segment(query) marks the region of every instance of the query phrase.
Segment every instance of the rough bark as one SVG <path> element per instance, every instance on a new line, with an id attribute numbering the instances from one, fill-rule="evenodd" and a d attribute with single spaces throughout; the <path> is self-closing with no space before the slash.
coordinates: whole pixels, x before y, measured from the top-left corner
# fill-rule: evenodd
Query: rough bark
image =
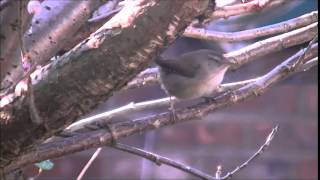
<path id="1" fill-rule="evenodd" d="M 37 78 L 37 82 L 33 84 L 33 93 L 37 112 L 43 123 L 37 124 L 31 117 L 29 105 L 29 96 L 21 97 L 5 107 L 0 111 L 2 140 L 0 148 L 1 149 L 2 159 L 0 164 L 2 167 L 18 156 L 32 147 L 65 127 L 101 103 L 106 101 L 115 92 L 124 86 L 130 80 L 142 70 L 148 66 L 149 62 L 161 52 L 163 48 L 175 40 L 179 33 L 183 31 L 192 20 L 203 12 L 208 5 L 208 0 L 184 0 L 186 1 L 174 0 L 167 1 L 159 0 L 135 0 L 129 7 L 124 9 L 96 32 L 58 60 L 50 64 L 44 68 Z"/>
<path id="2" fill-rule="evenodd" d="M 11 80 L 22 74 L 14 74 L 10 71 L 15 70 L 22 71 L 22 68 L 18 65 L 20 65 L 20 51 L 17 51 L 20 49 L 19 40 L 20 32 L 25 32 L 29 25 L 31 20 L 31 15 L 27 12 L 27 8 L 26 8 L 28 1 L 24 0 L 12 0 L 7 3 L 6 7 L 0 10 L 0 66 L 0 75 L 1 85 L 0 89 L 4 88 L 5 84 L 10 84 Z"/>
<path id="3" fill-rule="evenodd" d="M 6 89 L 17 81 L 21 80 L 22 75 L 26 69 L 22 68 L 23 66 L 27 67 L 33 64 L 42 65 L 48 62 L 50 58 L 58 52 L 68 39 L 70 39 L 75 32 L 89 19 L 91 14 L 103 1 L 86 1 L 82 0 L 76 1 L 51 1 L 45 0 L 41 5 L 42 9 L 34 15 L 33 20 L 28 31 L 22 31 L 20 36 L 23 40 L 15 45 L 14 48 L 15 57 L 9 57 L 10 61 L 14 61 L 15 66 L 6 66 L 5 62 L 1 68 L 5 72 L 10 72 L 2 75 L 1 78 L 1 89 Z M 16 46 L 20 47 L 20 44 L 23 44 L 23 52 Z M 22 66 L 21 53 L 23 53 L 24 64 Z M 25 11 L 26 8 L 22 6 L 21 9 Z M 18 43 L 18 35 L 15 36 Z M 4 44 L 6 48 L 8 44 Z M 19 16 L 23 17 L 23 14 Z M 11 32 L 10 33 L 15 34 Z"/>

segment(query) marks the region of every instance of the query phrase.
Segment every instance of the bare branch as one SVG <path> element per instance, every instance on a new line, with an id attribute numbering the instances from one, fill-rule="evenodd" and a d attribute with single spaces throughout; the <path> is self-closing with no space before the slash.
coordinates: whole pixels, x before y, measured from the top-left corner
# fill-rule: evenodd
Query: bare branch
<path id="1" fill-rule="evenodd" d="M 301 28 L 276 36 L 260 41 L 257 42 L 245 47 L 235 51 L 223 55 L 227 58 L 233 59 L 238 66 L 233 67 L 233 68 L 237 68 L 239 66 L 255 59 L 271 53 L 279 51 L 284 49 L 290 47 L 307 42 L 311 40 L 316 36 L 318 29 L 318 23 L 314 23 L 302 28 Z"/>
<path id="2" fill-rule="evenodd" d="M 247 46 L 238 50 L 234 51 L 224 54 L 224 56 L 228 58 L 233 60 L 237 65 L 231 68 L 236 69 L 242 65 L 254 60 L 259 60 L 259 57 L 279 51 L 284 49 L 290 47 L 309 41 L 316 36 L 318 28 L 318 23 L 314 23 L 307 26 L 290 32 L 269 38 L 255 43 Z M 155 68 L 148 69 L 149 73 L 141 74 L 134 79 L 130 82 L 122 90 L 137 88 L 148 85 L 157 83 L 159 78 L 158 70 L 159 69 Z"/>
<path id="3" fill-rule="evenodd" d="M 79 134 L 71 137 L 65 138 L 40 145 L 33 151 L 20 156 L 2 169 L 4 173 L 9 172 L 17 168 L 27 164 L 68 154 L 84 150 L 85 149 L 103 146 L 110 143 L 113 137 L 117 139 L 129 136 L 133 134 L 140 133 L 177 123 L 189 121 L 203 116 L 215 110 L 237 103 L 254 96 L 264 93 L 269 88 L 276 83 L 296 73 L 290 66 L 294 62 L 305 52 L 301 50 L 276 67 L 257 81 L 256 81 L 238 89 L 233 91 L 227 92 L 215 98 L 214 101 L 207 102 L 203 102 L 185 109 L 180 109 L 176 110 L 176 117 L 173 121 L 169 112 L 129 121 L 112 124 L 113 136 L 110 134 L 109 130 L 101 129 Z M 317 44 L 314 44 L 305 58 L 317 56 Z"/>
<path id="4" fill-rule="evenodd" d="M 298 67 L 298 70 L 301 71 L 306 71 L 313 67 L 317 66 L 318 64 L 318 57 L 314 58 L 306 62 L 302 65 Z"/>
<path id="5" fill-rule="evenodd" d="M 299 57 L 299 59 L 293 64 L 292 68 L 296 69 L 303 61 L 306 54 L 306 52 L 308 52 L 314 43 L 317 42 L 318 38 L 318 34 L 316 34 L 314 38 L 313 37 L 312 41 L 310 41 L 307 47 L 304 51 L 303 55 Z"/>
<path id="6" fill-rule="evenodd" d="M 137 77 L 126 86 L 121 90 L 123 91 L 129 89 L 139 88 L 151 85 L 159 84 L 159 75 L 158 68 L 151 68 L 147 70 L 151 70 L 154 72 L 144 76 L 139 74 Z M 217 92 L 225 92 L 225 91 L 237 89 L 241 87 L 256 81 L 262 77 L 259 77 L 251 79 L 235 82 L 221 84 L 216 91 Z M 315 66 L 318 64 L 318 58 L 313 58 L 297 68 L 296 72 L 306 71 Z"/>
<path id="7" fill-rule="evenodd" d="M 169 105 L 170 100 L 169 96 L 168 98 L 159 99 L 155 100 L 137 103 L 132 102 L 126 105 L 119 108 L 96 115 L 83 119 L 80 120 L 72 124 L 65 129 L 65 132 L 68 133 L 76 131 L 80 129 L 85 128 L 85 126 L 89 124 L 93 124 L 100 121 L 105 121 L 110 119 L 113 117 L 126 114 L 132 112 L 134 112 L 144 110 L 148 108 L 154 108 L 161 107 L 165 105 Z M 171 101 L 177 101 L 177 99 L 175 98 L 171 98 Z"/>
<path id="8" fill-rule="evenodd" d="M 293 19 L 279 23 L 258 28 L 236 32 L 222 32 L 211 30 L 207 30 L 203 28 L 197 28 L 190 26 L 187 28 L 183 34 L 183 36 L 188 37 L 199 39 L 214 41 L 226 41 L 231 42 L 249 40 L 255 39 L 255 38 L 267 36 L 275 34 L 287 32 L 295 29 L 300 28 L 318 21 L 318 14 L 317 10 L 312 12 Z"/>
<path id="9" fill-rule="evenodd" d="M 263 9 L 269 9 L 280 6 L 286 3 L 286 0 L 275 0 L 271 2 L 266 5 L 261 7 L 259 4 L 259 0 L 256 0 L 246 3 L 239 4 L 221 7 L 220 8 L 216 8 L 212 14 L 207 21 L 211 21 L 216 19 L 223 18 L 225 19 L 230 17 L 232 16 L 243 15 L 249 13 L 260 11 Z"/>
<path id="10" fill-rule="evenodd" d="M 90 159 L 81 171 L 77 178 L 77 180 L 81 180 L 88 169 L 92 164 L 95 159 L 97 158 L 100 153 L 102 149 L 101 147 L 97 149 L 94 153 Z"/>
<path id="11" fill-rule="evenodd" d="M 164 105 L 169 105 L 173 102 L 178 102 L 182 100 L 177 99 L 174 97 L 167 97 L 160 99 L 143 102 L 136 103 L 132 102 L 124 106 L 108 111 L 92 116 L 87 118 L 81 119 L 78 121 L 72 124 L 65 129 L 64 133 L 71 133 L 78 130 L 82 129 L 86 129 L 89 124 L 90 126 L 88 127 L 93 127 L 102 122 L 105 122 L 112 118 L 117 116 L 148 109 L 156 108 L 166 106 Z M 217 93 L 238 89 L 239 88 L 250 83 L 257 81 L 260 77 L 256 78 L 242 81 L 224 84 L 221 85 L 216 92 Z M 158 78 L 154 80 L 158 83 Z"/>
<path id="12" fill-rule="evenodd" d="M 85 128 L 88 124 L 94 125 L 97 123 L 106 122 L 113 117 L 133 112 L 154 108 L 161 107 L 165 105 L 169 105 L 171 101 L 177 102 L 182 101 L 173 97 L 171 99 L 169 97 L 165 98 L 137 103 L 132 102 L 126 105 L 119 108 L 92 116 L 78 121 L 72 124 L 65 129 L 65 133 L 69 133 Z M 230 83 L 223 84 L 219 87 L 215 93 L 219 93 L 229 91 L 235 90 L 240 88 L 251 83 L 255 83 L 262 79 L 264 76 L 259 77 L 247 80 Z M 310 69 L 311 65 L 315 65 L 314 59 L 308 63 L 308 65 L 304 64 L 295 69 L 294 72 L 297 73 L 305 70 L 306 69 Z M 314 45 L 313 49 L 313 53 L 310 54 L 308 51 L 311 47 L 308 46 L 305 50 L 309 53 L 302 59 L 310 59 L 316 54 Z"/>
<path id="13" fill-rule="evenodd" d="M 274 127 L 271 132 L 268 136 L 264 144 L 259 148 L 257 152 L 256 152 L 246 161 L 236 168 L 231 172 L 227 173 L 224 177 L 220 177 L 220 173 L 216 173 L 215 177 L 203 172 L 199 170 L 184 164 L 165 157 L 159 155 L 154 153 L 150 152 L 131 146 L 120 143 L 116 143 L 109 145 L 112 147 L 121 151 L 127 152 L 131 154 L 139 156 L 147 159 L 151 161 L 160 166 L 160 165 L 165 164 L 167 165 L 183 171 L 189 174 L 193 175 L 202 179 L 213 179 L 211 180 L 227 179 L 231 177 L 236 173 L 247 166 L 251 162 L 264 152 L 266 149 L 270 144 L 278 129 L 278 126 Z M 221 172 L 221 166 L 219 166 L 217 172 Z"/>
<path id="14" fill-rule="evenodd" d="M 258 151 L 254 153 L 254 155 L 252 156 L 246 161 L 236 168 L 231 172 L 228 173 L 220 179 L 226 179 L 231 178 L 234 174 L 238 172 L 242 169 L 249 165 L 250 161 L 251 162 L 264 152 L 268 146 L 269 146 L 275 135 L 278 129 L 278 126 L 274 127 L 271 132 L 268 136 L 264 144 L 260 147 Z"/>
<path id="15" fill-rule="evenodd" d="M 150 152 L 131 146 L 120 143 L 115 143 L 110 146 L 121 151 L 127 152 L 131 154 L 139 156 L 149 160 L 160 166 L 160 165 L 165 164 L 167 165 L 183 171 L 190 174 L 203 179 L 216 179 L 210 175 L 203 172 L 199 170 L 184 164 L 165 157 L 159 155 L 154 153 Z"/>
<path id="16" fill-rule="evenodd" d="M 34 180 L 38 179 L 41 174 L 42 174 L 43 170 L 44 169 L 39 168 L 37 174 L 31 177 L 26 178 L 29 180 Z"/>

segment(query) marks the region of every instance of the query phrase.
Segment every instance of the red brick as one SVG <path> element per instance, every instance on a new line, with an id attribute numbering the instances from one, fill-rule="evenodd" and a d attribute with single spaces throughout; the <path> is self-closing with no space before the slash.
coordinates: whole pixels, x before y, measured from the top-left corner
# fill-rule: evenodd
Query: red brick
<path id="1" fill-rule="evenodd" d="M 251 98 L 232 106 L 233 107 L 228 107 L 228 110 L 233 110 L 237 112 L 245 112 L 268 113 L 289 114 L 296 113 L 299 107 L 299 103 L 297 99 L 298 96 L 300 91 L 301 87 L 294 85 L 277 85 L 268 89 L 265 93 L 260 96 L 256 96 L 252 97 Z"/>
<path id="2" fill-rule="evenodd" d="M 296 179 L 309 179 L 309 180 L 313 179 L 317 179 L 318 177 L 318 164 L 317 160 L 305 160 L 301 162 L 298 162 L 296 168 L 291 172 L 294 172 L 294 177 L 296 177 Z"/>
<path id="3" fill-rule="evenodd" d="M 232 122 L 231 123 L 229 122 L 230 123 L 215 124 L 208 126 L 204 124 L 198 124 L 200 125 L 196 127 L 196 133 L 195 135 L 200 145 L 201 144 L 209 144 L 220 145 L 235 146 L 239 147 L 241 144 L 243 136 L 242 137 L 242 132 L 240 124 Z"/>
<path id="4" fill-rule="evenodd" d="M 304 89 L 303 94 L 305 98 L 306 103 L 306 107 L 303 109 L 306 114 L 310 113 L 314 114 L 318 113 L 318 86 L 316 85 L 308 85 L 310 86 L 305 86 Z"/>
<path id="5" fill-rule="evenodd" d="M 184 145 L 188 145 L 194 143 L 195 139 L 195 132 L 194 127 L 201 123 L 201 121 L 196 121 L 192 122 L 183 124 L 179 124 L 159 130 L 157 136 L 158 134 L 157 140 L 158 142 L 162 142 L 167 144 Z"/>
<path id="6" fill-rule="evenodd" d="M 298 122 L 295 122 L 293 125 L 294 137 L 293 137 L 295 140 L 298 146 L 298 147 L 308 149 L 308 148 L 312 148 L 316 149 L 317 148 L 318 132 L 317 122 L 311 123 L 306 123 L 302 121 Z"/>

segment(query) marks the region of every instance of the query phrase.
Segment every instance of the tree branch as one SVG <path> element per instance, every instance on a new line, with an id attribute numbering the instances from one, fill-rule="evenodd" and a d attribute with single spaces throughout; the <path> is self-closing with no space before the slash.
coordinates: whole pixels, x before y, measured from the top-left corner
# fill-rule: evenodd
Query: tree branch
<path id="1" fill-rule="evenodd" d="M 224 54 L 224 56 L 234 61 L 236 65 L 231 69 L 237 69 L 242 65 L 254 60 L 259 60 L 262 56 L 283 50 L 283 49 L 291 47 L 311 40 L 317 35 L 318 27 L 318 23 L 315 23 L 299 29 L 263 40 L 259 41 L 235 51 Z M 146 73 L 142 73 L 140 74 L 130 82 L 121 90 L 124 90 L 142 87 L 148 85 L 157 83 L 159 78 L 158 68 L 149 68 Z"/>
<path id="2" fill-rule="evenodd" d="M 69 50 L 71 48 L 77 43 L 84 39 L 89 35 L 96 30 L 103 24 L 100 23 L 104 23 L 109 17 L 113 15 L 113 13 L 116 13 L 121 10 L 121 7 L 126 3 L 122 3 L 120 1 L 119 5 L 121 4 L 121 6 L 117 8 L 110 11 L 105 12 L 105 13 L 98 17 L 90 19 L 87 24 L 86 24 L 76 33 L 75 37 L 74 37 L 68 41 L 63 49 L 65 50 Z M 212 13 L 212 11 L 209 10 L 207 11 L 211 11 L 206 15 L 210 17 Z M 282 5 L 282 3 L 278 3 L 280 4 L 275 4 L 274 6 Z M 212 20 L 210 19 L 207 21 L 211 21 L 215 19 L 214 17 Z M 266 6 L 261 6 L 261 8 L 264 8 Z M 189 28 L 193 26 L 191 25 L 189 25 Z M 124 2 L 126 1 L 121 1 Z"/>
<path id="3" fill-rule="evenodd" d="M 169 97 L 161 99 L 137 103 L 132 102 L 126 105 L 116 109 L 102 113 L 83 119 L 80 120 L 72 124 L 65 129 L 65 133 L 69 133 L 74 132 L 81 129 L 86 128 L 87 125 L 95 125 L 95 123 L 104 122 L 108 119 L 108 120 L 114 117 L 121 115 L 127 114 L 131 112 L 135 112 L 148 109 L 150 108 L 154 108 L 161 107 L 170 103 L 170 101 L 179 101 L 175 98 L 171 98 L 171 100 Z"/>
<path id="4" fill-rule="evenodd" d="M 115 149 L 129 153 L 135 155 L 142 157 L 149 160 L 153 162 L 157 165 L 160 166 L 163 164 L 170 166 L 183 171 L 189 174 L 193 175 L 202 179 L 214 179 L 213 177 L 197 169 L 196 169 L 184 164 L 173 160 L 154 153 L 150 152 L 131 146 L 119 143 L 114 143 L 116 144 L 112 144 L 111 147 L 115 148 Z"/>
<path id="5" fill-rule="evenodd" d="M 74 35 L 68 39 L 66 41 L 64 45 L 61 49 L 62 52 L 66 52 L 73 48 L 76 45 L 89 36 L 97 30 L 104 24 L 114 16 L 116 12 L 115 11 L 116 5 L 118 4 L 118 0 L 107 1 L 109 9 L 105 10 L 104 13 L 106 14 L 101 15 L 101 16 L 88 19 L 88 22 L 83 25 Z M 100 17 L 103 16 L 103 18 Z"/>
<path id="6" fill-rule="evenodd" d="M 273 138 L 277 131 L 278 127 L 277 125 L 276 127 L 272 129 L 265 142 L 258 150 L 258 151 L 253 154 L 249 159 L 239 166 L 232 171 L 227 173 L 226 175 L 220 178 L 217 178 L 210 175 L 199 170 L 184 164 L 165 157 L 161 156 L 157 154 L 153 153 L 134 147 L 119 143 L 111 144 L 110 146 L 121 151 L 127 152 L 131 154 L 139 156 L 149 160 L 160 166 L 160 165 L 165 164 L 167 165 L 183 171 L 189 174 L 193 175 L 202 179 L 209 179 L 214 180 L 227 179 L 231 177 L 242 169 L 246 167 L 251 162 L 264 152 L 265 150 L 270 144 Z"/>
<path id="7" fill-rule="evenodd" d="M 237 65 L 237 66 L 231 68 L 236 68 L 241 65 L 249 62 L 259 57 L 261 57 L 268 54 L 279 51 L 284 49 L 290 47 L 307 42 L 311 40 L 317 35 L 318 27 L 318 23 L 314 23 L 307 26 L 279 35 L 260 41 L 257 42 L 238 50 L 223 55 L 227 58 L 233 59 Z"/>
<path id="8" fill-rule="evenodd" d="M 86 126 L 91 125 L 90 127 L 99 126 L 99 123 L 105 123 L 112 118 L 117 116 L 148 109 L 161 107 L 165 105 L 168 105 L 173 102 L 177 102 L 182 101 L 173 97 L 172 97 L 170 97 L 154 100 L 143 102 L 136 103 L 132 102 L 124 106 L 102 113 L 80 120 L 74 123 L 67 127 L 64 131 L 66 134 L 74 132 L 81 129 L 86 129 Z M 215 93 L 220 93 L 235 90 L 240 88 L 251 83 L 256 83 L 264 77 L 262 76 L 256 78 L 237 82 L 222 84 Z M 312 46 L 310 45 L 304 50 L 308 53 L 301 59 L 309 59 L 315 56 L 317 52 L 316 47 L 318 46 Z M 310 68 L 311 65 L 315 66 L 316 60 L 312 59 L 305 64 L 300 65 L 298 68 L 295 68 L 294 73 L 300 72 Z M 313 48 L 311 53 L 310 48 Z M 100 127 L 96 127 L 97 129 Z M 291 66 L 294 67 L 294 65 Z"/>
<path id="9" fill-rule="evenodd" d="M 226 19 L 232 16 L 242 15 L 254 12 L 260 11 L 263 9 L 269 9 L 277 7 L 282 5 L 286 3 L 287 0 L 275 0 L 269 3 L 264 6 L 260 6 L 259 4 L 259 0 L 254 0 L 247 3 L 244 3 L 216 8 L 209 18 L 205 21 L 211 21 L 217 19 L 222 18 Z"/>
<path id="10" fill-rule="evenodd" d="M 231 178 L 231 177 L 242 169 L 249 165 L 249 163 L 253 161 L 255 159 L 265 151 L 268 146 L 269 148 L 269 146 L 275 135 L 278 129 L 278 126 L 274 127 L 268 136 L 264 144 L 260 147 L 258 151 L 254 153 L 254 155 L 252 156 L 246 161 L 239 166 L 234 169 L 233 171 L 229 172 L 224 176 L 220 179 L 226 179 Z"/>
<path id="11" fill-rule="evenodd" d="M 102 129 L 86 132 L 73 136 L 54 141 L 40 145 L 33 151 L 20 156 L 15 160 L 11 162 L 1 170 L 5 173 L 27 164 L 68 154 L 91 148 L 103 146 L 109 144 L 113 138 L 121 138 L 129 136 L 133 134 L 140 133 L 177 123 L 189 121 L 196 118 L 200 118 L 212 111 L 237 103 L 254 96 L 264 93 L 269 88 L 276 83 L 294 74 L 296 71 L 289 66 L 296 61 L 304 54 L 304 50 L 301 50 L 279 65 L 263 76 L 259 80 L 249 84 L 239 89 L 229 92 L 227 92 L 215 98 L 214 101 L 207 102 L 203 102 L 185 109 L 179 109 L 175 110 L 176 118 L 172 120 L 169 112 L 163 113 L 156 115 L 129 121 L 112 124 L 113 136 L 111 134 L 108 129 Z M 314 44 L 304 58 L 317 56 L 317 44 Z"/>
<path id="12" fill-rule="evenodd" d="M 299 28 L 303 27 L 318 21 L 318 14 L 317 10 L 312 12 L 293 19 L 288 20 L 283 22 L 262 27 L 236 32 L 222 32 L 211 30 L 207 30 L 203 28 L 197 28 L 190 26 L 187 28 L 183 34 L 183 36 L 193 38 L 205 40 L 215 41 L 215 40 L 219 41 L 223 41 L 234 42 L 239 41 L 252 40 L 256 38 L 261 37 L 267 36 L 275 34 L 283 33 Z"/>
<path id="13" fill-rule="evenodd" d="M 99 148 L 98 148 L 87 163 L 81 171 L 77 178 L 77 180 L 81 180 L 86 172 L 93 162 L 98 156 L 102 149 L 101 147 Z"/>

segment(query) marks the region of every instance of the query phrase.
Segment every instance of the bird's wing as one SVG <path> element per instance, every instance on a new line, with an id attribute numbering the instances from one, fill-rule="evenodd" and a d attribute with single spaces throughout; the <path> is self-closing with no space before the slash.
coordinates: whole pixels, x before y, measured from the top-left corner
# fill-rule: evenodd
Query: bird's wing
<path id="1" fill-rule="evenodd" d="M 234 65 L 234 62 L 230 60 L 229 59 L 224 57 L 221 53 L 218 53 L 214 51 L 210 51 L 208 54 L 208 56 L 209 58 L 214 60 L 223 64 Z"/>
<path id="2" fill-rule="evenodd" d="M 178 62 L 175 60 L 165 60 L 160 57 L 159 57 L 155 59 L 155 61 L 165 72 L 178 74 L 179 75 L 191 78 L 195 76 L 196 74 L 196 70 L 201 67 L 199 66 L 182 66 L 179 64 L 184 62 Z"/>

